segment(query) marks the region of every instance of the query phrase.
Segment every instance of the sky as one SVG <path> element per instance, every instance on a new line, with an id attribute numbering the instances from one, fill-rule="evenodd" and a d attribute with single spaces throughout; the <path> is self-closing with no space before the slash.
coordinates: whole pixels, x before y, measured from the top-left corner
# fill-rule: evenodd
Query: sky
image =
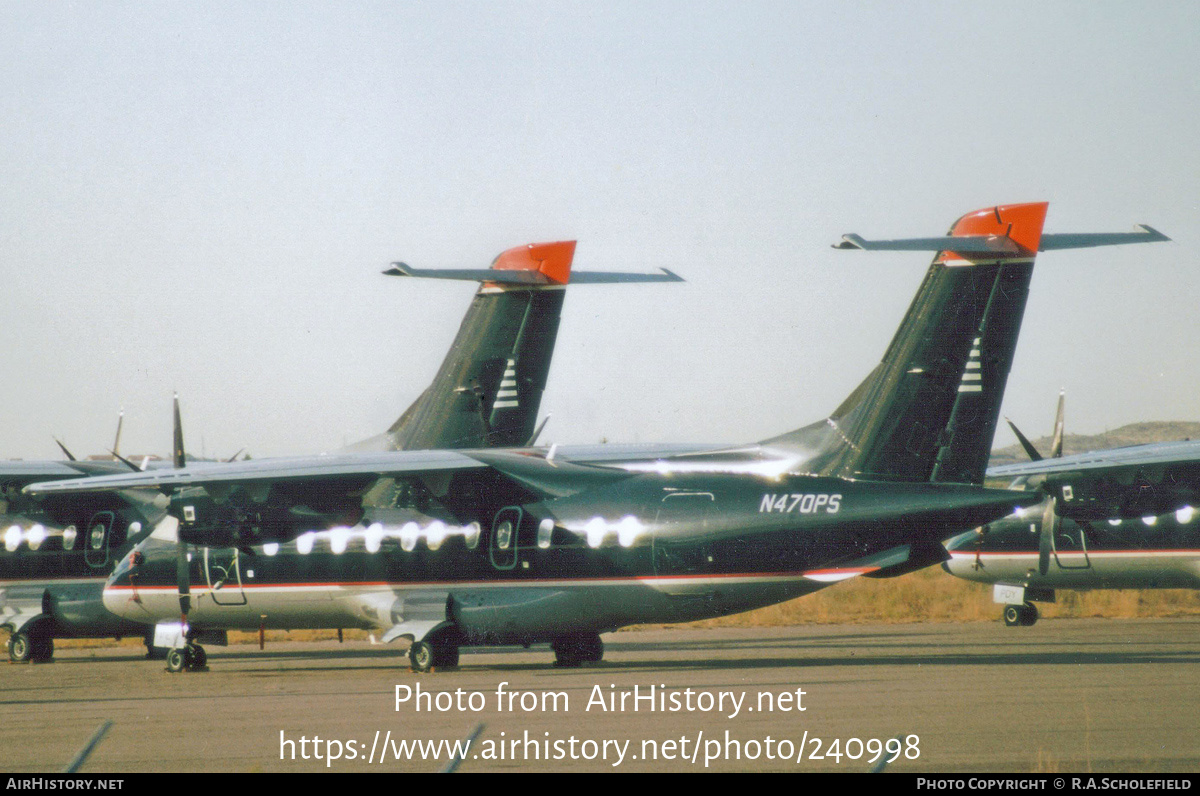
<path id="1" fill-rule="evenodd" d="M 1068 431 L 1088 434 L 1142 420 L 1200 420 L 1200 53 L 1200 5 L 1192 3 L 804 3 L 798 2 L 52 3 L 3 1 L 0 6 L 0 276 L 1 457 L 59 458 L 55 435 L 80 454 L 105 452 L 124 408 L 124 453 L 169 453 L 171 394 L 180 393 L 189 453 L 226 457 L 246 446 L 254 457 L 324 452 L 383 431 L 431 380 L 471 299 L 473 285 L 393 279 L 379 273 L 396 259 L 418 267 L 484 267 L 499 251 L 528 242 L 577 239 L 576 270 L 676 270 L 686 284 L 569 288 L 542 413 L 551 415 L 542 442 L 751 442 L 824 418 L 879 360 L 930 262 L 926 254 L 833 251 L 843 232 L 881 238 L 943 234 L 962 213 L 1002 203 L 1050 201 L 1046 232 L 1126 231 L 1147 222 L 1173 242 L 1041 255 L 1003 410 L 1031 436 L 1050 432 L 1058 389 L 1066 388 Z"/>

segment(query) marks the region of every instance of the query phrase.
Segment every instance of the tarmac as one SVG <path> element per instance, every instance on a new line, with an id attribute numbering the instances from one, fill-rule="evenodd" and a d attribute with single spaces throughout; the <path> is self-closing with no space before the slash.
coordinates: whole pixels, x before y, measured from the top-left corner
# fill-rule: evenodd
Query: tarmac
<path id="1" fill-rule="evenodd" d="M 172 674 L 137 646 L 60 649 L 48 664 L 0 664 L 0 768 L 10 772 L 59 772 L 105 720 L 114 722 L 82 772 L 439 771 L 447 765 L 457 742 L 477 731 L 459 771 L 868 771 L 886 759 L 888 772 L 1194 772 L 1200 769 L 1200 619 L 1160 620 L 1043 620 L 1028 629 L 992 623 L 810 626 L 770 628 L 640 630 L 607 634 L 604 662 L 578 669 L 555 668 L 549 648 L 464 649 L 457 669 L 419 674 L 410 671 L 402 642 L 388 647 L 361 642 L 277 643 L 208 647 L 209 671 Z"/>

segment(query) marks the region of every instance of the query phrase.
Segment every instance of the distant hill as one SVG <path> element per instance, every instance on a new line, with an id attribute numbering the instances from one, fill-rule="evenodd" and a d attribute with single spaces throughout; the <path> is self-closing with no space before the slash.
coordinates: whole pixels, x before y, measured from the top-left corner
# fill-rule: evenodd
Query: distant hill
<path id="1" fill-rule="evenodd" d="M 1080 453 L 1111 448 L 1145 444 L 1155 442 L 1178 441 L 1188 439 L 1200 439 L 1200 422 L 1173 421 L 1169 422 L 1146 422 L 1130 424 L 1117 429 L 1094 435 L 1065 434 L 1064 439 L 1064 454 Z M 1028 457 L 1018 443 L 1007 447 L 993 450 L 988 466 L 997 466 L 1028 461 Z M 1050 436 L 1033 439 L 1034 446 L 1044 455 L 1048 455 L 1052 441 Z M 1011 439 L 1011 432 L 1006 429 L 1002 431 L 998 430 L 998 434 L 1007 434 Z"/>

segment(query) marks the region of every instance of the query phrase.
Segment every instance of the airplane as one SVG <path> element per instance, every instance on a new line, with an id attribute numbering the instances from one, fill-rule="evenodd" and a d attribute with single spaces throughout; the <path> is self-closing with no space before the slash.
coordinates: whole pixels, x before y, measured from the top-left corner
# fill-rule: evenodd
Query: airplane
<path id="1" fill-rule="evenodd" d="M 356 450 L 406 450 L 531 444 L 555 343 L 567 283 L 678 282 L 683 280 L 668 270 L 657 273 L 571 272 L 575 241 L 519 246 L 499 254 L 485 270 L 418 269 L 396 262 L 383 273 L 394 276 L 481 281 L 456 337 L 432 383 L 385 433 L 352 446 Z M 119 462 L 79 461 L 60 443 L 69 462 L 0 462 L 0 521 L 4 544 L 0 551 L 0 626 L 11 630 L 7 649 L 11 661 L 44 661 L 52 657 L 54 638 L 143 636 L 152 657 L 156 643 L 144 623 L 132 623 L 108 612 L 102 602 L 102 588 L 116 561 L 124 559 L 167 516 L 162 500 L 138 490 L 33 500 L 20 492 L 28 483 L 144 469 L 119 456 L 120 425 L 113 452 Z M 181 467 L 191 463 L 184 457 L 177 398 L 173 465 Z"/>
<path id="2" fill-rule="evenodd" d="M 114 572 L 105 589 L 105 605 L 123 617 L 154 624 L 179 616 L 188 630 L 167 661 L 172 671 L 203 667 L 207 656 L 194 637 L 206 627 L 247 628 L 354 627 L 382 631 L 382 642 L 410 639 L 408 658 L 415 671 L 456 666 L 461 646 L 550 643 L 558 665 L 575 666 L 603 658 L 601 634 L 634 623 L 687 621 L 735 613 L 797 597 L 854 576 L 890 577 L 945 560 L 942 540 L 1038 502 L 1039 495 L 981 486 L 1038 250 L 1165 240 L 1150 227 L 1123 234 L 1042 234 L 1047 203 L 994 206 L 962 216 L 943 237 L 874 241 L 847 234 L 838 248 L 935 252 L 934 260 L 880 364 L 827 419 L 745 447 L 684 446 L 436 450 L 282 459 L 32 485 L 26 491 L 46 496 L 145 487 L 163 492 L 170 516 Z"/>
<path id="3" fill-rule="evenodd" d="M 1050 458 L 1045 458 L 1014 426 L 1014 432 L 1033 461 L 990 468 L 988 479 L 1014 479 L 1012 488 L 1036 490 L 1043 498 L 1040 504 L 960 534 L 945 543 L 950 557 L 942 566 L 948 573 L 970 581 L 993 584 L 993 600 L 1003 606 L 1003 619 L 1007 626 L 1031 626 L 1038 620 L 1037 602 L 1055 602 L 1056 590 L 1200 588 L 1200 455 L 1200 441 L 1156 443 L 1062 456 L 1063 398 L 1061 393 Z"/>
<path id="4" fill-rule="evenodd" d="M 68 460 L 64 461 L 0 461 L 0 590 L 0 626 L 11 630 L 7 646 L 11 662 L 47 661 L 52 657 L 55 637 L 116 637 L 145 635 L 145 626 L 117 618 L 105 609 L 101 599 L 103 584 L 115 561 L 133 549 L 165 515 L 164 509 L 135 492 L 124 495 L 89 496 L 82 500 L 62 501 L 50 512 L 21 494 L 21 487 L 33 481 L 144 470 L 164 464 L 148 455 L 137 465 L 119 452 L 124 412 L 120 413 L 110 457 L 94 456 L 79 460 L 60 439 L 54 439 Z"/>

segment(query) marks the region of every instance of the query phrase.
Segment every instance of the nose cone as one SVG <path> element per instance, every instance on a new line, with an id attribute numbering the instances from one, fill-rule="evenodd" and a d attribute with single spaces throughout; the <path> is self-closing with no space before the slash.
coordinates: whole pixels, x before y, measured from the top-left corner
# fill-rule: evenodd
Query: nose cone
<path id="1" fill-rule="evenodd" d="M 960 534 L 946 541 L 944 545 L 951 557 L 941 565 L 945 572 L 960 577 L 966 577 L 972 572 L 975 552 L 981 537 L 981 529 L 977 528 Z"/>
<path id="2" fill-rule="evenodd" d="M 941 566 L 945 572 L 958 577 L 967 577 L 972 571 L 972 565 L 969 559 L 963 556 L 953 556 L 950 560 L 943 562 Z"/>
<path id="3" fill-rule="evenodd" d="M 132 564 L 129 557 L 121 561 L 107 581 L 105 585 L 102 598 L 105 608 L 112 613 L 125 619 L 144 619 L 146 615 L 131 581 Z"/>

